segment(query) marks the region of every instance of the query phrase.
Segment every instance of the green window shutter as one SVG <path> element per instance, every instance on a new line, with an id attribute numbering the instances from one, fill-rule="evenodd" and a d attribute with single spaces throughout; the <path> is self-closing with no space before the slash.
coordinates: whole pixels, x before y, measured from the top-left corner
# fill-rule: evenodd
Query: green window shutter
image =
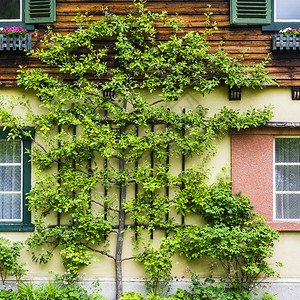
<path id="1" fill-rule="evenodd" d="M 231 5 L 230 10 L 230 18 L 231 24 L 271 24 L 271 0 L 231 0 L 230 5 Z"/>
<path id="2" fill-rule="evenodd" d="M 56 1 L 54 0 L 25 0 L 25 23 L 33 24 L 34 23 L 47 23 L 54 22 L 56 19 Z"/>

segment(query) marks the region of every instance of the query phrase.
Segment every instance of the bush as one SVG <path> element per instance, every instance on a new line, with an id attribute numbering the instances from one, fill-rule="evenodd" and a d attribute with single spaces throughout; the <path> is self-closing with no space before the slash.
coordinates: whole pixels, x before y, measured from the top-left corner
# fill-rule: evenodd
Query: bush
<path id="1" fill-rule="evenodd" d="M 275 295 L 273 295 L 267 292 L 264 292 L 262 298 L 262 300 L 276 300 L 277 298 L 277 296 Z"/>
<path id="2" fill-rule="evenodd" d="M 0 299 L 3 300 L 21 300 L 17 292 L 15 292 L 11 290 L 0 290 Z"/>
<path id="3" fill-rule="evenodd" d="M 215 300 L 252 300 L 256 299 L 267 300 L 274 300 L 278 297 L 267 292 L 264 292 L 262 297 L 256 298 L 255 296 L 257 293 L 250 290 L 246 287 L 240 285 L 238 281 L 234 284 L 225 282 L 224 280 L 217 283 L 210 277 L 202 281 L 197 274 L 192 274 L 191 278 L 192 282 L 189 291 L 178 289 L 175 295 L 174 295 L 168 300 L 200 300 L 204 299 Z"/>
<path id="4" fill-rule="evenodd" d="M 141 293 L 128 292 L 124 292 L 126 293 L 123 293 L 123 296 L 118 300 L 144 300 L 144 298 Z"/>
<path id="5" fill-rule="evenodd" d="M 232 286 L 232 283 L 228 284 L 222 281 L 219 283 L 215 283 L 213 279 L 210 277 L 202 281 L 197 274 L 192 274 L 191 278 L 192 282 L 190 290 L 186 295 L 190 297 L 190 299 L 199 299 L 222 300 L 248 300 L 253 299 L 252 295 L 251 295 L 249 290 L 245 287 L 238 285 Z M 180 298 L 183 299 L 185 298 Z"/>
<path id="6" fill-rule="evenodd" d="M 44 284 L 44 283 L 38 285 L 34 285 L 30 282 L 26 283 L 25 282 L 18 286 L 18 295 L 19 299 L 34 300 L 59 300 L 61 299 L 59 295 L 60 293 L 60 288 L 58 284 L 53 281 L 49 280 L 48 283 Z"/>
<path id="7" fill-rule="evenodd" d="M 147 249 L 141 254 L 137 256 L 137 259 L 144 264 L 146 274 L 151 278 L 145 282 L 147 292 L 149 292 L 155 296 L 161 296 L 165 293 L 169 292 L 169 284 L 172 278 L 171 275 L 172 263 L 172 259 L 171 257 L 173 254 L 175 252 L 165 247 L 157 248 L 152 247 Z M 155 299 L 154 297 L 150 299 Z"/>
<path id="8" fill-rule="evenodd" d="M 16 280 L 17 284 L 21 279 L 25 274 L 28 271 L 23 267 L 27 264 L 19 262 L 18 259 L 20 256 L 20 252 L 23 247 L 23 243 L 21 242 L 13 242 L 13 243 L 7 239 L 0 237 L 0 274 L 3 286 L 5 287 L 5 283 L 7 276 L 14 276 Z"/>
<path id="9" fill-rule="evenodd" d="M 177 233 L 170 237 L 177 242 L 177 248 L 181 255 L 185 256 L 190 260 L 205 257 L 210 257 L 213 261 L 221 266 L 224 272 L 224 279 L 231 284 L 232 290 L 236 289 L 236 284 L 240 290 L 251 290 L 261 278 L 265 278 L 277 276 L 279 275 L 270 265 L 268 260 L 273 254 L 274 241 L 279 240 L 279 235 L 277 231 L 273 230 L 266 224 L 264 219 L 255 212 L 247 196 L 240 194 L 234 195 L 232 191 L 231 183 L 223 178 L 220 178 L 219 182 L 210 186 L 205 186 L 205 196 L 194 199 L 193 210 L 204 211 L 203 215 L 207 222 L 204 226 L 193 225 L 188 227 L 181 227 L 177 229 Z M 214 267 L 212 267 L 210 272 L 214 272 Z"/>
<path id="10" fill-rule="evenodd" d="M 80 278 L 79 276 L 75 277 L 68 271 L 61 276 L 57 275 L 56 274 L 54 279 L 47 282 L 37 285 L 33 285 L 31 282 L 27 283 L 23 283 L 18 287 L 17 298 L 11 298 L 12 300 L 17 299 L 24 300 L 22 299 L 31 300 L 103 300 L 107 299 L 99 294 L 99 284 L 97 280 L 93 285 L 94 292 L 90 294 L 81 286 L 77 284 Z M 9 298 L 2 298 L 5 299 L 11 299 Z"/>

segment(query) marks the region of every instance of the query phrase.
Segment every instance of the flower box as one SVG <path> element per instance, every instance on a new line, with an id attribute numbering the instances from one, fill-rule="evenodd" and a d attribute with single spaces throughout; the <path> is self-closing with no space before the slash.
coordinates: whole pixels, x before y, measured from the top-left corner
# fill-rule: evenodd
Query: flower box
<path id="1" fill-rule="evenodd" d="M 0 34 L 0 51 L 5 51 L 14 50 L 12 51 L 19 50 L 30 50 L 31 48 L 32 42 L 32 36 L 31 34 L 19 35 L 8 35 Z"/>
<path id="2" fill-rule="evenodd" d="M 296 34 L 274 34 L 272 40 L 272 50 L 300 50 L 300 35 Z"/>

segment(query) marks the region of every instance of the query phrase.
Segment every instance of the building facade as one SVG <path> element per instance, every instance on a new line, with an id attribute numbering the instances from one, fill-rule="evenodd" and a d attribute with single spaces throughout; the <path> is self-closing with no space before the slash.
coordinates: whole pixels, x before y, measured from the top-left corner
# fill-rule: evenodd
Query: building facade
<path id="1" fill-rule="evenodd" d="M 247 64 L 259 62 L 268 55 L 271 59 L 266 68 L 279 85 L 267 86 L 261 90 L 220 86 L 211 94 L 204 96 L 187 91 L 173 106 L 173 110 L 193 109 L 199 104 L 209 108 L 211 114 L 224 106 L 244 111 L 250 107 L 262 108 L 266 105 L 273 105 L 274 116 L 267 126 L 228 133 L 220 143 L 218 152 L 211 163 L 213 180 L 224 166 L 228 167 L 233 181 L 233 189 L 248 194 L 259 214 L 263 215 L 268 225 L 280 232 L 280 242 L 275 245 L 275 254 L 271 262 L 280 261 L 285 265 L 278 270 L 281 275 L 280 279 L 272 280 L 273 290 L 279 294 L 279 299 L 298 299 L 300 292 L 300 262 L 299 258 L 300 238 L 300 152 L 300 35 L 288 35 L 278 32 L 289 27 L 293 29 L 300 27 L 300 4 L 295 0 L 266 0 L 248 1 L 242 0 L 182 1 L 176 0 L 162 1 L 150 0 L 144 5 L 150 10 L 160 12 L 166 10 L 171 15 L 180 15 L 187 30 L 199 31 L 203 29 L 206 10 L 209 4 L 213 13 L 211 19 L 217 23 L 218 28 L 208 40 L 213 47 L 224 41 L 223 48 L 231 56 L 241 55 L 246 48 L 245 62 Z M 27 0 L 12 0 L 1 5 L 5 6 L 0 14 L 0 28 L 19 26 L 27 30 L 26 37 L 17 39 L 0 37 L 0 93 L 5 96 L 25 97 L 30 100 L 35 111 L 39 111 L 39 100 L 32 90 L 24 90 L 17 85 L 16 76 L 20 64 L 32 68 L 42 68 L 55 74 L 51 67 L 42 65 L 38 60 L 26 54 L 23 49 L 38 49 L 41 45 L 41 41 L 50 25 L 54 32 L 65 34 L 76 29 L 76 24 L 72 21 L 78 12 L 89 12 L 95 20 L 102 16 L 105 8 L 114 13 L 124 15 L 130 11 L 131 1 L 47 0 L 43 1 Z M 7 132 L 1 132 L 0 167 L 10 174 L 8 180 L 2 184 L 0 208 L 0 225 L 1 235 L 12 240 L 25 240 L 34 229 L 27 206 L 26 195 L 34 181 L 34 169 L 30 165 L 28 154 L 25 150 L 30 148 L 30 141 L 25 139 L 11 143 L 6 142 Z M 103 259 L 101 265 L 93 264 L 85 269 L 87 283 L 97 276 L 103 284 L 103 292 L 113 299 L 114 279 L 114 268 L 111 261 Z M 64 272 L 58 253 L 50 264 L 43 266 L 31 262 L 30 256 L 24 253 L 23 258 L 30 266 L 28 276 L 38 281 L 48 277 L 48 271 Z M 144 272 L 142 267 L 133 262 L 124 262 L 124 288 L 129 290 L 138 289 L 143 285 Z M 208 272 L 205 261 L 193 265 L 193 270 L 204 276 Z M 181 274 L 189 262 L 179 259 L 179 264 L 174 266 L 173 274 Z M 168 33 L 158 26 L 158 35 L 161 40 L 167 39 Z M 35 131 L 29 125 L 28 130 Z"/>

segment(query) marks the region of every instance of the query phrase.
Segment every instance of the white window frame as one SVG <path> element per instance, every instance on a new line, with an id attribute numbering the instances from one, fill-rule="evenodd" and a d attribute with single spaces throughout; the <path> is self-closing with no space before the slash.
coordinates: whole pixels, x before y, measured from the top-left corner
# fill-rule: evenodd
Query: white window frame
<path id="1" fill-rule="evenodd" d="M 286 22 L 284 23 L 289 22 L 300 22 L 300 16 L 299 19 L 278 19 L 277 16 L 277 1 L 279 0 L 273 0 L 274 2 L 274 22 L 283 22 L 281 23 Z"/>
<path id="2" fill-rule="evenodd" d="M 15 140 L 21 142 L 21 151 L 20 156 L 21 154 L 21 159 L 20 163 L 0 163 L 0 166 L 19 166 L 21 167 L 21 171 L 20 178 L 21 182 L 20 187 L 20 191 L 16 192 L 17 191 L 0 191 L 0 194 L 20 194 L 21 196 L 21 201 L 20 205 L 21 209 L 20 219 L 1 219 L 0 217 L 0 222 L 20 222 L 20 224 L 23 220 L 23 166 L 23 141 L 21 140 Z"/>
<path id="3" fill-rule="evenodd" d="M 300 136 L 274 136 L 273 141 L 273 217 L 274 221 L 280 221 L 289 222 L 287 221 L 295 222 L 299 222 L 300 218 L 295 219 L 283 218 L 276 218 L 276 195 L 279 194 L 299 194 L 300 197 L 300 190 L 298 191 L 276 191 L 276 166 L 281 165 L 300 165 L 300 162 L 296 163 L 276 163 L 275 156 L 276 151 L 275 147 L 275 143 L 276 139 L 280 139 L 289 138 L 289 139 L 293 138 L 300 139 Z M 300 204 L 300 199 L 299 201 L 299 206 Z"/>
<path id="4" fill-rule="evenodd" d="M 20 4 L 20 18 L 18 19 L 0 19 L 1 24 L 3 22 L 22 22 L 23 20 L 23 0 L 19 0 Z M 6 0 L 8 1 L 10 0 Z"/>

